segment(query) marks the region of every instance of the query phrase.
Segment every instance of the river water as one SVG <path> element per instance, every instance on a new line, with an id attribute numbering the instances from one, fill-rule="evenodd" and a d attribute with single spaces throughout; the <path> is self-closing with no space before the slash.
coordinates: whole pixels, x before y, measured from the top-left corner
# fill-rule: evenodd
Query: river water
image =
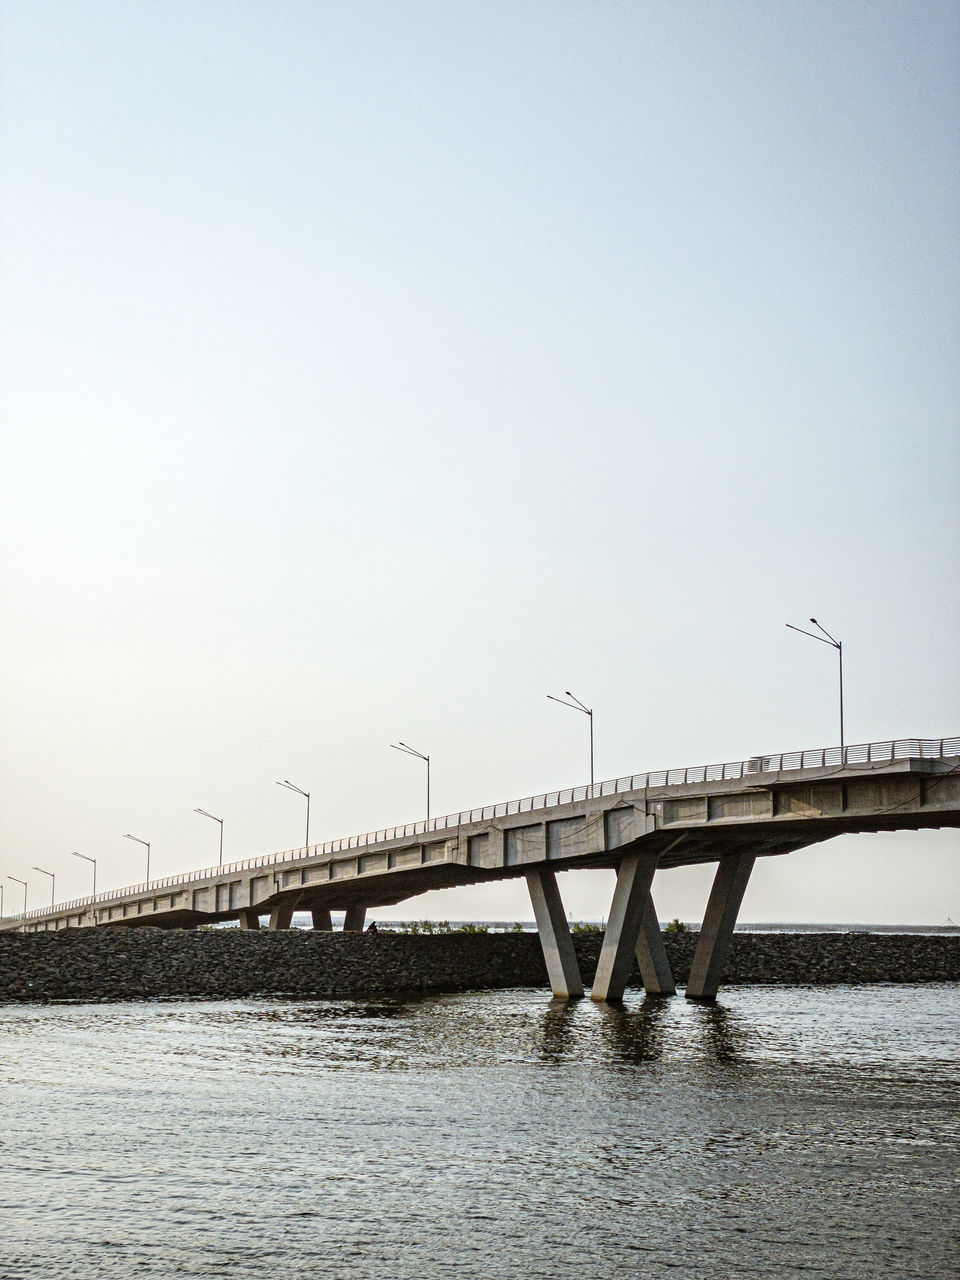
<path id="1" fill-rule="evenodd" d="M 960 985 L 730 989 L 714 1007 L 629 993 L 623 1007 L 552 1003 L 544 992 L 524 990 L 373 1000 L 189 1002 L 0 1007 L 0 1275 L 3 1279 L 316 1276 L 386 1280 L 485 1277 L 602 1280 L 608 1277 L 807 1277 L 947 1280 L 960 1275 Z"/>

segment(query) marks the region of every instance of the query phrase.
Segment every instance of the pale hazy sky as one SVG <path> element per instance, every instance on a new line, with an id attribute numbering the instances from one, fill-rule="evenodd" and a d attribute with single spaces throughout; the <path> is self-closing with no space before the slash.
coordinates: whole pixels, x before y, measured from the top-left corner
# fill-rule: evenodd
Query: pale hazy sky
<path id="1" fill-rule="evenodd" d="M 0 872 L 29 879 L 31 908 L 49 899 L 48 867 L 62 899 L 88 892 L 91 855 L 104 889 L 141 879 L 142 851 L 123 832 L 151 839 L 157 877 L 215 862 L 218 829 L 193 808 L 224 816 L 228 860 L 300 844 L 303 806 L 274 782 L 287 777 L 313 793 L 312 836 L 330 838 L 422 816 L 422 766 L 387 747 L 399 737 L 432 755 L 435 813 L 586 781 L 586 720 L 545 700 L 570 688 L 596 710 L 598 777 L 837 742 L 835 654 L 784 627 L 816 615 L 845 642 L 848 741 L 960 733 L 960 341 L 960 9 L 947 2 L 526 2 L 293 3 L 0 0 L 2 24 L 2 567 Z M 743 919 L 960 922 L 960 832 L 851 837 L 757 866 Z M 384 915 L 530 917 L 522 884 L 415 899 Z M 660 916 L 701 917 L 708 875 L 668 872 L 654 884 Z M 576 917 L 606 914 L 610 875 L 564 876 L 565 903 Z M 20 907 L 20 887 L 5 880 L 7 909 Z"/>

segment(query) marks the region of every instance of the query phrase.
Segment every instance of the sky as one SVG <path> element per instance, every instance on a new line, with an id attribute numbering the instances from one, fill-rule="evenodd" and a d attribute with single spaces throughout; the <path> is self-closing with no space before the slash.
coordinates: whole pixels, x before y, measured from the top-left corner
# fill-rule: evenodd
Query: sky
<path id="1" fill-rule="evenodd" d="M 222 817 L 226 861 L 300 845 L 305 805 L 277 779 L 311 791 L 311 839 L 349 835 L 423 816 L 424 765 L 389 747 L 400 739 L 431 755 L 434 814 L 587 781 L 587 720 L 546 699 L 569 689 L 595 711 L 597 778 L 838 742 L 836 653 L 786 628 L 815 616 L 844 643 L 846 742 L 960 734 L 960 236 L 960 10 L 951 2 L 510 0 L 179 2 L 0 0 L 0 867 L 8 910 L 47 903 L 54 872 L 58 901 L 88 893 L 94 856 L 100 890 L 140 881 L 146 852 L 123 833 L 149 840 L 155 877 L 215 864 L 219 831 L 196 807 Z M 756 867 L 740 919 L 938 924 L 960 918 L 960 831 L 848 836 Z M 522 882 L 422 895 L 380 917 L 530 919 Z M 653 886 L 660 918 L 701 919 L 712 868 L 661 873 Z M 564 874 L 561 892 L 573 918 L 606 916 L 613 873 Z"/>

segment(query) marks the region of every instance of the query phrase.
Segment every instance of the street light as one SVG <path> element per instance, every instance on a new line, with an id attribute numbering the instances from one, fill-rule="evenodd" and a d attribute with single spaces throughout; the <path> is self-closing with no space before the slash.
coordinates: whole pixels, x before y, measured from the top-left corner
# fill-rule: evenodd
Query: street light
<path id="1" fill-rule="evenodd" d="M 194 812 L 205 816 L 220 824 L 219 864 L 221 867 L 223 863 L 223 818 L 218 818 L 204 810 L 199 808 L 195 808 Z"/>
<path id="2" fill-rule="evenodd" d="M 426 763 L 426 820 L 429 824 L 430 818 L 430 756 L 422 753 L 402 742 L 396 744 L 389 744 L 391 748 L 411 755 L 422 760 Z"/>
<path id="3" fill-rule="evenodd" d="M 54 906 L 55 902 L 55 874 L 37 866 L 33 866 L 33 869 L 51 877 L 51 910 Z"/>
<path id="4" fill-rule="evenodd" d="M 150 843 L 128 833 L 124 833 L 124 837 L 145 846 L 147 851 L 146 858 L 146 882 L 149 882 L 150 852 Z"/>
<path id="5" fill-rule="evenodd" d="M 305 847 L 309 846 L 310 801 L 310 793 L 300 788 L 288 780 L 279 781 L 275 784 L 297 793 L 306 798 L 306 824 Z"/>
<path id="6" fill-rule="evenodd" d="M 842 653 L 842 643 L 831 635 L 815 618 L 810 618 L 810 622 L 816 626 L 822 635 L 815 634 L 790 624 L 785 624 L 788 628 L 799 632 L 836 649 L 839 660 L 839 699 L 841 760 L 843 764 L 844 740 L 843 676 Z"/>
<path id="7" fill-rule="evenodd" d="M 92 858 L 77 852 L 72 852 L 71 856 L 76 856 L 89 862 L 93 865 L 93 884 L 92 893 L 95 898 L 96 892 L 96 860 Z"/>
<path id="8" fill-rule="evenodd" d="M 588 716 L 589 720 L 590 748 L 590 794 L 592 798 L 594 791 L 594 743 L 593 720 L 593 710 L 588 708 L 574 695 L 569 691 L 565 691 L 566 697 L 573 700 L 568 702 L 563 698 L 547 695 L 548 699 L 555 701 L 563 705 L 579 711 Z"/>
<path id="9" fill-rule="evenodd" d="M 7 878 L 22 885 L 24 889 L 24 902 L 23 911 L 25 914 L 27 907 L 27 890 L 28 886 L 26 881 L 14 876 L 8 875 Z"/>

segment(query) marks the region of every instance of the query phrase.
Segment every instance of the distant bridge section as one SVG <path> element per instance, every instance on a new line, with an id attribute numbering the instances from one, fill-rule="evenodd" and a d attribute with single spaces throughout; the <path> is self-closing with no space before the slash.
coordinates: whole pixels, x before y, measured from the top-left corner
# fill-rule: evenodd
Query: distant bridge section
<path id="1" fill-rule="evenodd" d="M 167 878 L 4 918 L 0 929 L 24 932 L 101 925 L 184 927 L 235 919 L 245 928 L 289 928 L 294 910 L 310 910 L 315 928 L 330 929 L 331 910 L 344 910 L 346 930 L 362 930 L 366 912 L 430 890 L 523 876 L 527 880 L 554 994 L 584 994 L 556 880 L 556 871 L 603 867 L 617 869 L 617 881 L 593 993 L 595 999 L 620 999 L 635 955 L 648 993 L 672 994 L 674 990 L 650 890 L 655 869 L 705 862 L 719 863 L 686 993 L 691 999 L 715 997 L 741 902 L 756 858 L 784 854 L 847 833 L 960 827 L 960 737 L 942 739 L 911 739 L 756 756 L 742 761 L 640 774 L 535 796 Z"/>

